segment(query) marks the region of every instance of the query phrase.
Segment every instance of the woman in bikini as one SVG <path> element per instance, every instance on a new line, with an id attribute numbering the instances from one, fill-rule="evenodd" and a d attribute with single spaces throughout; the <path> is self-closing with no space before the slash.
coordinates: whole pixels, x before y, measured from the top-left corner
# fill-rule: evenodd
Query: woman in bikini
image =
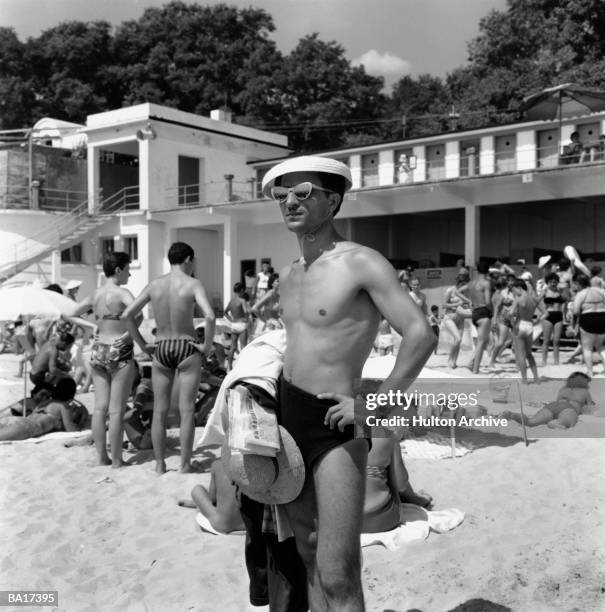
<path id="1" fill-rule="evenodd" d="M 543 292 L 540 297 L 540 302 L 544 305 L 545 311 L 541 318 L 543 332 L 542 353 L 542 366 L 547 365 L 548 348 L 551 336 L 553 340 L 553 350 L 554 364 L 559 365 L 559 345 L 563 324 L 563 311 L 567 299 L 564 293 L 567 293 L 565 289 L 558 289 L 559 279 L 557 273 L 549 273 L 545 278 L 545 287 Z"/>
<path id="2" fill-rule="evenodd" d="M 515 277 L 513 276 L 511 281 L 510 278 L 500 277 L 495 284 L 495 290 L 492 299 L 492 307 L 493 311 L 492 320 L 492 330 L 494 338 L 494 342 L 490 359 L 490 367 L 495 367 L 497 359 L 506 345 L 510 341 L 511 332 L 510 311 L 514 302 L 514 297 L 512 293 L 512 283 Z"/>
<path id="3" fill-rule="evenodd" d="M 53 389 L 51 401 L 42 403 L 35 408 L 34 413 L 29 416 L 11 416 L 0 419 L 0 441 L 21 440 L 33 437 L 38 437 L 56 431 L 79 431 L 84 420 L 79 407 L 70 404 L 74 397 L 76 389 L 76 385 L 73 379 L 65 378 L 60 380 Z"/>
<path id="4" fill-rule="evenodd" d="M 128 283 L 130 258 L 125 252 L 113 252 L 105 257 L 103 267 L 107 282 L 94 293 L 79 304 L 75 313 L 75 318 L 92 308 L 97 324 L 77 318 L 69 319 L 74 323 L 85 328 L 92 328 L 95 333 L 94 343 L 91 349 L 91 360 L 95 402 L 92 424 L 92 434 L 100 465 L 111 465 L 116 468 L 124 465 L 122 457 L 123 427 L 123 416 L 136 372 L 133 342 L 126 329 L 126 322 L 120 320 L 121 313 L 135 300 L 132 294 L 121 286 Z M 109 410 L 109 442 L 111 449 L 111 460 L 107 454 L 106 419 Z"/>
<path id="5" fill-rule="evenodd" d="M 573 426 L 577 423 L 579 415 L 586 411 L 588 407 L 594 405 L 589 390 L 590 377 L 581 372 L 574 372 L 568 378 L 564 387 L 559 391 L 556 401 L 545 404 L 535 415 L 522 419 L 521 414 L 507 411 L 503 412 L 501 416 L 521 423 L 524 421 L 526 426 L 533 427 L 546 424 L 553 429 L 565 429 Z"/>
<path id="6" fill-rule="evenodd" d="M 245 347 L 248 341 L 248 332 L 250 313 L 250 308 L 248 302 L 244 297 L 245 291 L 244 285 L 240 282 L 236 282 L 233 288 L 233 295 L 224 311 L 224 316 L 230 323 L 231 339 L 231 343 L 227 357 L 228 371 L 232 370 L 234 355 L 239 346 L 240 351 Z"/>
<path id="7" fill-rule="evenodd" d="M 458 275 L 456 278 L 456 285 L 448 288 L 445 293 L 444 298 L 444 315 L 442 323 L 443 329 L 449 332 L 454 340 L 448 358 L 448 364 L 450 368 L 457 368 L 456 362 L 460 349 L 465 318 L 469 318 L 471 314 L 469 307 L 471 304 L 470 300 L 460 292 L 468 283 L 469 277 L 465 275 Z"/>
<path id="8" fill-rule="evenodd" d="M 582 350 L 588 376 L 592 378 L 593 370 L 593 349 L 600 353 L 605 367 L 605 290 L 591 286 L 589 277 L 580 273 L 574 278 L 579 290 L 575 297 L 573 304 L 573 311 L 578 320 Z"/>
<path id="9" fill-rule="evenodd" d="M 376 533 L 389 531 L 401 525 L 400 510 L 400 503 L 408 503 L 427 508 L 432 504 L 432 497 L 421 492 L 415 493 L 409 481 L 409 476 L 402 459 L 398 440 L 394 435 L 386 438 L 373 438 L 372 443 L 372 448 L 368 456 L 368 461 L 366 469 L 366 487 L 364 507 L 362 533 Z"/>
<path id="10" fill-rule="evenodd" d="M 281 314 L 279 288 L 279 274 L 273 274 L 269 281 L 269 290 L 265 294 L 252 308 L 252 313 L 257 315 L 264 322 L 263 331 L 267 331 L 269 322 L 276 321 L 281 322 Z"/>
<path id="11" fill-rule="evenodd" d="M 515 341 L 515 353 L 523 384 L 528 384 L 527 375 L 527 363 L 529 365 L 535 380 L 536 384 L 540 383 L 536 362 L 532 354 L 533 334 L 533 317 L 537 304 L 537 298 L 528 292 L 527 285 L 524 280 L 516 279 L 513 284 L 514 302 L 511 311 L 511 317 L 513 321 L 513 334 Z"/>

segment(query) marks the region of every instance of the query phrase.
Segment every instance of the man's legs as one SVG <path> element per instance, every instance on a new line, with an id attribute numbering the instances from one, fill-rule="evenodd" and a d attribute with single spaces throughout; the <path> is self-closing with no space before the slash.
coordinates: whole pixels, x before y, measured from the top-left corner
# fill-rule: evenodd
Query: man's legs
<path id="1" fill-rule="evenodd" d="M 478 321 L 477 330 L 477 343 L 473 363 L 472 372 L 476 374 L 479 373 L 479 369 L 484 350 L 488 344 L 491 319 L 489 318 L 483 318 Z"/>
<path id="2" fill-rule="evenodd" d="M 448 331 L 453 338 L 453 343 L 449 353 L 448 366 L 452 368 L 456 368 L 456 362 L 462 339 L 461 331 L 456 324 L 450 317 L 445 317 L 443 323 L 444 329 Z"/>
<path id="3" fill-rule="evenodd" d="M 171 393 L 174 376 L 174 371 L 162 365 L 154 358 L 152 365 L 152 383 L 154 398 L 154 403 L 152 425 L 152 442 L 156 464 L 156 472 L 162 475 L 166 470 L 164 457 L 165 455 L 166 433 L 166 419 L 170 404 Z"/>
<path id="4" fill-rule="evenodd" d="M 361 579 L 361 562 L 360 539 L 365 491 L 365 477 L 367 458 L 367 441 L 356 439 L 328 451 L 316 464 L 312 478 L 308 477 L 300 497 L 286 507 L 296 537 L 297 547 L 307 569 L 310 608 L 314 611 L 335 610 L 346 612 L 363 611 L 364 607 Z"/>
<path id="5" fill-rule="evenodd" d="M 515 334 L 514 337 L 515 354 L 517 365 L 519 369 L 521 376 L 522 382 L 527 385 L 527 366 L 525 350 L 525 344 L 523 339 L 517 334 Z"/>
<path id="6" fill-rule="evenodd" d="M 201 377 L 202 359 L 201 353 L 197 352 L 185 359 L 178 365 L 179 379 L 179 400 L 180 422 L 181 468 L 181 472 L 185 473 L 193 471 L 191 465 L 191 458 L 193 446 L 195 426 L 194 421 L 194 405 Z"/>
<path id="7" fill-rule="evenodd" d="M 587 369 L 587 375 L 591 377 L 593 376 L 593 361 L 592 357 L 593 353 L 593 349 L 595 342 L 595 335 L 587 332 L 581 329 L 580 334 L 581 343 L 584 362 Z"/>

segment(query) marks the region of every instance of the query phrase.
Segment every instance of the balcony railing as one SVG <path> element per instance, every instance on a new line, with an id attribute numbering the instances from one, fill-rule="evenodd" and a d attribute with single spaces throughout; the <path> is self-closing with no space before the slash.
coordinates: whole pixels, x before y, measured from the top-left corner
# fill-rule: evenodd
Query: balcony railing
<path id="1" fill-rule="evenodd" d="M 237 181 L 231 180 L 215 181 L 170 187 L 165 190 L 165 208 L 177 208 L 199 206 L 211 206 L 236 202 L 257 200 L 263 197 L 258 195 L 256 180 L 251 179 L 247 181 Z"/>

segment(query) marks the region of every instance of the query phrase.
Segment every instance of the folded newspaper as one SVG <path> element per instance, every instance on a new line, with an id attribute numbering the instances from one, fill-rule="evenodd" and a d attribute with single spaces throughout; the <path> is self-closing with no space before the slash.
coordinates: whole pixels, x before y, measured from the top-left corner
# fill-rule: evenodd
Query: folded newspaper
<path id="1" fill-rule="evenodd" d="M 230 448 L 245 453 L 267 456 L 276 456 L 280 448 L 279 429 L 275 412 L 258 404 L 251 395 L 246 387 L 238 385 L 228 391 L 227 403 L 228 407 L 228 439 Z"/>

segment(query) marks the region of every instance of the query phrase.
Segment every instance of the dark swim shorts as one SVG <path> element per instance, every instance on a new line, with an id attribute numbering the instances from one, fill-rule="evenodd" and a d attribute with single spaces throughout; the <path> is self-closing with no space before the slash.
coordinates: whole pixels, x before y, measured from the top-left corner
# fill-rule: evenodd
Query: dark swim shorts
<path id="1" fill-rule="evenodd" d="M 277 415 L 278 423 L 288 431 L 295 441 L 300 450 L 306 466 L 311 469 L 316 461 L 326 452 L 355 438 L 355 428 L 353 424 L 346 426 L 342 433 L 337 427 L 330 429 L 324 422 L 325 414 L 330 407 L 338 403 L 334 400 L 323 400 L 291 384 L 281 376 L 279 380 L 279 391 Z M 372 440 L 366 437 L 370 449 Z"/>
<path id="2" fill-rule="evenodd" d="M 480 320 L 485 319 L 489 319 L 493 316 L 490 308 L 486 306 L 481 306 L 473 308 L 472 313 L 472 322 L 476 327 Z"/>

